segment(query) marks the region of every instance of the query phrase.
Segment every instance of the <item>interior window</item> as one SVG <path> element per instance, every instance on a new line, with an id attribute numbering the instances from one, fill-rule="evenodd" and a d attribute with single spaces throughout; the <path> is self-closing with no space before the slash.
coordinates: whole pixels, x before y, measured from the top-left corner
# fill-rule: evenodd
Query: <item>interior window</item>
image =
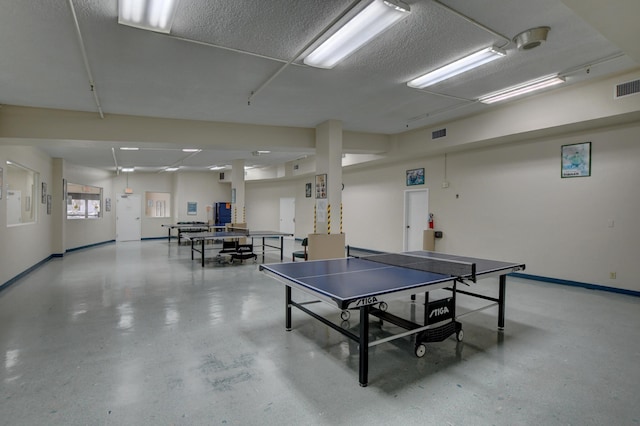
<path id="1" fill-rule="evenodd" d="M 6 177 L 7 181 L 7 225 L 16 225 L 36 222 L 38 201 L 37 199 L 38 189 L 39 173 L 17 163 L 11 161 L 7 161 L 7 173 Z"/>
<path id="2" fill-rule="evenodd" d="M 170 193 L 154 192 L 145 192 L 145 215 L 148 217 L 163 218 L 170 217 Z"/>
<path id="3" fill-rule="evenodd" d="M 102 217 L 102 198 L 103 192 L 102 188 L 88 185 L 84 185 L 71 183 L 67 183 L 67 219 L 96 219 Z"/>

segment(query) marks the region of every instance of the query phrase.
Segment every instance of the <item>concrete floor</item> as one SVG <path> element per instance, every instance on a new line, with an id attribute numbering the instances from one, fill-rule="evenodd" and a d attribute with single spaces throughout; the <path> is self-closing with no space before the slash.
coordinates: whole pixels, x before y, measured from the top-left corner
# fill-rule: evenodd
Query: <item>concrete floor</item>
<path id="1" fill-rule="evenodd" d="M 355 345 L 312 318 L 294 309 L 293 332 L 284 331 L 284 286 L 258 271 L 255 264 L 217 266 L 190 260 L 189 248 L 162 240 L 105 245 L 73 252 L 51 261 L 0 293 L 0 350 L 4 357 L 4 368 L 0 368 L 0 425 L 336 425 L 340 424 L 527 425 L 640 425 L 640 298 L 510 278 L 507 285 L 506 331 L 498 333 L 495 308 L 464 318 L 465 342 L 457 343 L 454 337 L 430 346 L 425 358 L 415 358 L 409 338 L 373 347 L 370 355 L 369 388 L 358 386 L 358 359 Z M 390 311 L 411 314 L 422 307 L 401 300 L 390 304 Z M 316 308 L 339 322 L 339 312 L 324 303 Z M 478 288 L 495 291 L 497 279 L 480 281 Z M 475 302 L 460 298 L 461 309 L 472 309 Z M 391 330 L 386 324 L 371 331 L 378 334 Z"/>

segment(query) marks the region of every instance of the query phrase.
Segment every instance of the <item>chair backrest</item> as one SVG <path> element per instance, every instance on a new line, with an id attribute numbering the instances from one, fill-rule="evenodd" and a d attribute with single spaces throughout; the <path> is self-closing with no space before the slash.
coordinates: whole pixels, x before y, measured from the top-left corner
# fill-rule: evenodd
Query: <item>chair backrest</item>
<path id="1" fill-rule="evenodd" d="M 301 246 L 306 247 L 308 244 L 308 238 L 304 238 L 301 243 Z"/>

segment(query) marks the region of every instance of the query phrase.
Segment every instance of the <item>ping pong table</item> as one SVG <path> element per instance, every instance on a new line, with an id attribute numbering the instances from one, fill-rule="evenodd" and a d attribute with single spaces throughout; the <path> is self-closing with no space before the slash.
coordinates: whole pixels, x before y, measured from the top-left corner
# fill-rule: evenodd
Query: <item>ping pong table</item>
<path id="1" fill-rule="evenodd" d="M 206 250 L 206 242 L 211 241 L 220 241 L 237 240 L 243 238 L 250 238 L 253 247 L 262 247 L 262 257 L 263 263 L 265 258 L 265 252 L 271 249 L 279 252 L 281 262 L 284 258 L 284 237 L 289 236 L 293 236 L 293 234 L 275 231 L 254 231 L 242 228 L 230 228 L 230 231 L 184 233 L 183 237 L 191 241 L 191 259 L 194 260 L 194 253 L 200 253 L 202 267 L 205 267 Z M 279 245 L 272 244 L 269 239 L 275 238 L 279 243 Z M 262 244 L 255 246 L 256 239 Z"/>
<path id="2" fill-rule="evenodd" d="M 404 253 L 385 253 L 356 258 L 351 257 L 338 259 L 260 265 L 259 269 L 285 285 L 286 320 L 286 330 L 290 332 L 292 324 L 291 311 L 294 307 L 318 320 L 359 344 L 359 385 L 365 387 L 368 383 L 368 352 L 371 347 L 400 338 L 415 335 L 415 356 L 422 357 L 426 352 L 426 343 L 443 341 L 454 333 L 460 342 L 463 335 L 459 318 L 498 305 L 498 329 L 504 329 L 506 274 L 526 269 L 524 264 L 498 261 L 424 251 L 413 251 Z M 410 296 L 413 301 L 416 293 L 425 293 L 424 323 L 417 323 L 387 312 L 389 301 Z M 341 320 L 349 320 L 349 310 L 359 310 L 358 334 L 339 325 L 310 309 L 306 306 L 317 302 L 327 302 L 341 310 Z M 459 289 L 461 283 L 473 285 L 478 279 L 499 276 L 499 287 L 497 297 Z M 369 333 L 370 316 L 389 322 L 405 330 L 392 336 L 370 340 Z M 456 294 L 463 294 L 493 302 L 477 309 L 456 316 Z M 313 301 L 297 302 L 292 299 L 292 287 L 315 297 Z M 450 297 L 430 302 L 429 291 L 443 289 L 450 291 Z"/>
<path id="3" fill-rule="evenodd" d="M 200 223 L 194 222 L 196 223 L 188 223 L 166 224 L 160 226 L 168 228 L 168 242 L 171 243 L 172 229 L 177 229 L 178 244 L 179 246 L 181 242 L 182 233 L 195 232 L 213 231 L 220 230 L 225 230 L 227 226 L 221 225 L 211 225 L 202 222 Z"/>

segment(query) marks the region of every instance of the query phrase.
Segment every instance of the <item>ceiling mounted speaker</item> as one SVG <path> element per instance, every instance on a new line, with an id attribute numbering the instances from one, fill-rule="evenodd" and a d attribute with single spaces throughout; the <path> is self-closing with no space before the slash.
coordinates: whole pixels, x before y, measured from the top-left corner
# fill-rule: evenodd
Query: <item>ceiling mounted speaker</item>
<path id="1" fill-rule="evenodd" d="M 522 32 L 514 37 L 513 41 L 516 43 L 518 50 L 529 50 L 539 46 L 546 41 L 547 37 L 550 27 L 537 27 Z"/>

